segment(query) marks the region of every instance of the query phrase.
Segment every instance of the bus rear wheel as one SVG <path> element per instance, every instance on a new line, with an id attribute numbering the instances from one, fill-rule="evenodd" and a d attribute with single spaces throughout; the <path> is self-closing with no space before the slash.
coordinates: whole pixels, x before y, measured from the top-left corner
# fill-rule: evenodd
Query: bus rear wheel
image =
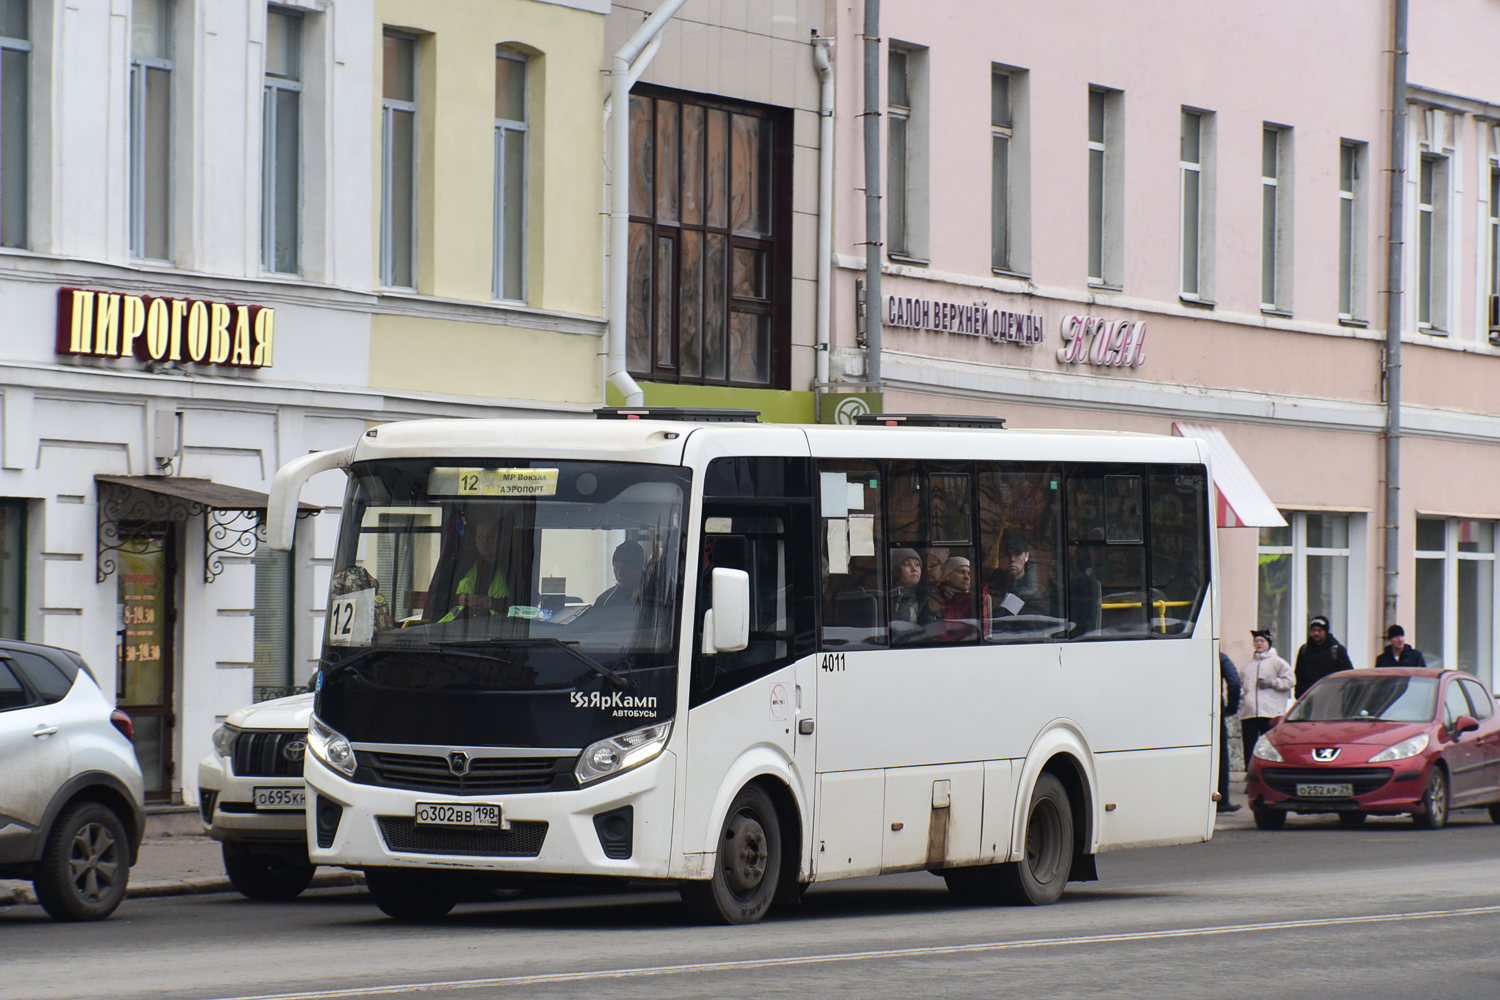
<path id="1" fill-rule="evenodd" d="M 759 786 L 751 785 L 741 790 L 732 802 L 724 821 L 714 859 L 714 870 L 710 879 L 682 883 L 679 891 L 684 904 L 698 920 L 715 924 L 745 924 L 757 922 L 764 916 L 776 895 L 782 863 L 782 849 L 779 820 L 771 797 Z"/>
<path id="2" fill-rule="evenodd" d="M 458 893 L 447 873 L 401 868 L 370 868 L 365 870 L 366 885 L 378 907 L 389 916 L 399 921 L 426 922 L 441 919 L 456 905 Z"/>
<path id="3" fill-rule="evenodd" d="M 943 875 L 950 891 L 959 902 L 980 905 L 1045 905 L 1055 902 L 1065 889 L 1071 870 L 1074 848 L 1072 812 L 1066 790 L 1054 775 L 1042 774 L 1036 783 L 1027 817 L 1023 856 L 1015 862 L 945 870 Z"/>

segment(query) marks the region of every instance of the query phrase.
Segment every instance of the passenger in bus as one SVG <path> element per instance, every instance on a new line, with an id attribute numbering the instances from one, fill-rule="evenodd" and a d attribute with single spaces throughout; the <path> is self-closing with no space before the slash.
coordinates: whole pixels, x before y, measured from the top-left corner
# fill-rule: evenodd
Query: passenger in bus
<path id="1" fill-rule="evenodd" d="M 1001 534 L 1000 564 L 989 589 L 990 595 L 995 595 L 992 602 L 994 615 L 999 617 L 1043 613 L 1030 599 L 1037 595 L 1034 581 L 1028 579 L 1028 568 L 1032 553 L 1030 542 L 1025 533 L 1018 529 L 1008 529 Z"/>
<path id="2" fill-rule="evenodd" d="M 942 606 L 942 626 L 934 637 L 939 641 L 962 641 L 972 636 L 975 616 L 972 567 L 969 559 L 960 555 L 947 559 L 943 567 L 943 579 L 938 591 Z M 987 628 L 990 615 L 989 598 L 987 592 L 983 597 L 984 608 L 981 617 Z"/>
<path id="3" fill-rule="evenodd" d="M 892 624 L 901 623 L 914 626 L 921 623 L 922 601 L 918 591 L 922 581 L 924 569 L 922 559 L 913 548 L 894 548 L 890 553 L 892 587 L 890 593 L 890 620 Z"/>
<path id="4" fill-rule="evenodd" d="M 438 622 L 454 621 L 457 617 L 501 613 L 510 605 L 510 590 L 500 562 L 501 519 L 499 507 L 474 505 L 464 511 L 454 575 L 458 581 L 453 589 L 454 605 Z"/>
<path id="5" fill-rule="evenodd" d="M 943 600 L 940 592 L 944 577 L 944 566 L 949 558 L 950 549 L 944 547 L 926 548 L 923 556 L 924 562 L 924 573 L 916 589 L 919 605 L 918 624 L 925 624 L 943 620 Z"/>
<path id="6" fill-rule="evenodd" d="M 625 540 L 615 548 L 612 558 L 612 569 L 616 584 L 602 592 L 594 602 L 594 607 L 614 607 L 636 604 L 640 601 L 645 564 L 645 554 L 640 544 L 632 540 Z"/>

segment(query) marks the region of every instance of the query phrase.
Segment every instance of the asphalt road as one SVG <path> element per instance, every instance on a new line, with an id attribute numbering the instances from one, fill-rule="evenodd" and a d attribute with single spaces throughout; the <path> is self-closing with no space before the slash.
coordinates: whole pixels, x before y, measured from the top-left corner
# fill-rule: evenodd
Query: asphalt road
<path id="1" fill-rule="evenodd" d="M 110 921 L 91 925 L 55 925 L 32 906 L 0 910 L 0 998 L 340 998 L 645 997 L 1096 997 L 1315 996 L 1322 1000 L 1393 997 L 1500 998 L 1500 829 L 1482 812 L 1465 812 L 1444 831 L 1420 832 L 1405 820 L 1375 821 L 1348 831 L 1332 820 L 1295 820 L 1285 831 L 1228 830 L 1206 845 L 1115 853 L 1100 857 L 1101 882 L 1073 885 L 1058 905 L 1039 909 L 962 907 L 952 902 L 940 880 L 922 872 L 813 887 L 800 907 L 778 910 L 760 926 L 726 928 L 694 927 L 669 892 L 463 904 L 440 926 L 402 926 L 383 917 L 361 889 L 318 889 L 289 904 L 257 904 L 227 894 L 127 901 Z"/>

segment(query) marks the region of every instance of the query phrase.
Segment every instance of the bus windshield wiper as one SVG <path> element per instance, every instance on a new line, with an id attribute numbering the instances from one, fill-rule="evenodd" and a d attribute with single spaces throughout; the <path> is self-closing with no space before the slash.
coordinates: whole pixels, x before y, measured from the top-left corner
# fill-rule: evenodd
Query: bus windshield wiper
<path id="1" fill-rule="evenodd" d="M 561 650 L 606 678 L 621 691 L 636 687 L 633 680 L 606 666 L 574 647 L 578 644 L 578 640 L 564 640 L 553 637 L 534 637 L 526 638 L 494 637 L 486 639 L 441 641 L 433 644 L 440 649 L 450 648 L 461 649 L 466 647 L 483 646 L 516 647 L 551 646 Z"/>

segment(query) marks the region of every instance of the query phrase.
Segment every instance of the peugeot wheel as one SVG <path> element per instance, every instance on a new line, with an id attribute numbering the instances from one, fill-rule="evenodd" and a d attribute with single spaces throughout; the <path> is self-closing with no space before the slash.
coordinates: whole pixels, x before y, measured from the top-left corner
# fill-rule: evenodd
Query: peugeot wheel
<path id="1" fill-rule="evenodd" d="M 1445 772 L 1442 767 L 1434 764 L 1431 770 L 1428 785 L 1421 801 L 1421 811 L 1412 813 L 1413 822 L 1422 829 L 1435 830 L 1442 828 L 1446 823 L 1448 816 L 1448 784 Z"/>
<path id="2" fill-rule="evenodd" d="M 1279 830 L 1285 827 L 1288 813 L 1284 810 L 1252 807 L 1252 813 L 1256 827 L 1262 830 Z"/>
<path id="3" fill-rule="evenodd" d="M 1051 774 L 1041 774 L 1033 792 L 1025 828 L 1023 856 L 1017 861 L 997 867 L 996 875 L 1001 893 L 1009 902 L 1019 905 L 1045 905 L 1055 902 L 1064 891 L 1070 874 L 1074 850 L 1073 818 L 1067 793 L 1060 781 Z"/>
<path id="4" fill-rule="evenodd" d="M 399 921 L 426 922 L 438 920 L 452 910 L 458 899 L 457 889 L 447 873 L 405 868 L 370 868 L 365 870 L 366 884 L 378 907 L 389 916 Z"/>
<path id="5" fill-rule="evenodd" d="M 758 922 L 770 907 L 778 887 L 782 861 L 781 835 L 776 809 L 768 794 L 758 786 L 752 785 L 741 790 L 732 803 L 725 818 L 714 860 L 714 870 L 711 879 L 682 883 L 680 893 L 685 904 L 696 917 L 708 923 L 743 924 Z"/>
<path id="6" fill-rule="evenodd" d="M 256 900 L 284 900 L 296 897 L 310 884 L 316 868 L 304 860 L 277 854 L 261 854 L 252 852 L 243 845 L 226 843 L 222 847 L 223 860 L 227 876 L 237 891 L 248 898 Z"/>
<path id="7" fill-rule="evenodd" d="M 124 825 L 112 808 L 100 803 L 84 801 L 73 804 L 62 813 L 50 832 L 34 878 L 34 890 L 41 905 L 55 919 L 67 921 L 99 920 L 108 917 L 125 897 L 130 863 L 130 848 Z"/>

